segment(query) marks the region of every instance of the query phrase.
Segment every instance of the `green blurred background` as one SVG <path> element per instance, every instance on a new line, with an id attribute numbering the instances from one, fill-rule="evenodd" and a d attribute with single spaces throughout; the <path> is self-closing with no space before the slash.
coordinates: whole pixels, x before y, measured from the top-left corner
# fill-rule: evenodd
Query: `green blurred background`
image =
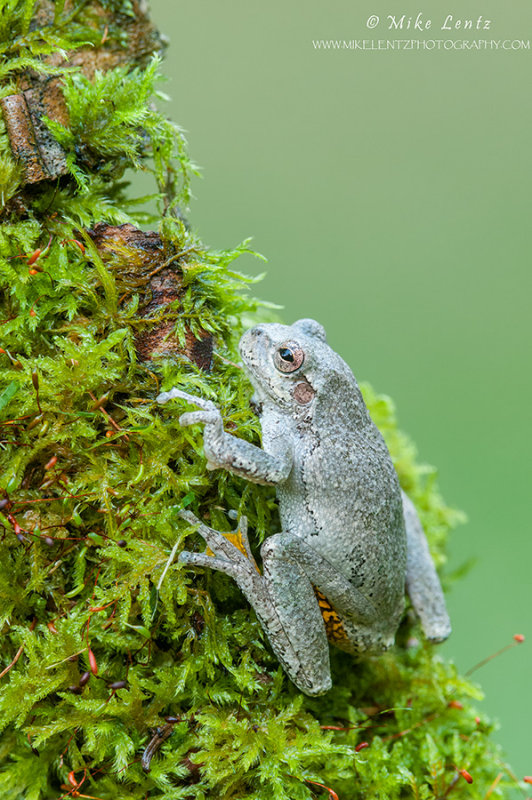
<path id="1" fill-rule="evenodd" d="M 330 344 L 348 361 L 357 376 L 395 398 L 401 425 L 418 444 L 421 459 L 438 466 L 441 490 L 449 503 L 466 511 L 470 522 L 454 531 L 450 548 L 450 570 L 475 557 L 474 569 L 454 585 L 448 599 L 455 632 L 440 651 L 463 672 L 522 632 L 530 640 L 475 673 L 487 696 L 481 707 L 502 723 L 497 736 L 518 776 L 531 773 L 532 662 L 530 502 L 530 364 L 528 352 L 531 282 L 530 176 L 532 163 L 531 51 L 326 51 L 313 49 L 312 39 L 447 38 L 532 40 L 532 5 L 522 2 L 410 3 L 268 0 L 151 0 L 153 19 L 171 41 L 165 66 L 172 103 L 165 112 L 186 129 L 192 157 L 202 168 L 204 180 L 195 182 L 190 218 L 204 240 L 216 249 L 231 246 L 252 234 L 254 247 L 268 257 L 268 276 L 257 290 L 261 297 L 284 305 L 283 318 L 315 317 L 327 328 Z M 434 21 L 430 33 L 386 31 L 386 14 L 418 14 Z M 456 18 L 491 18 L 491 31 L 447 32 L 438 29 L 449 12 Z M 239 268 L 255 275 L 264 269 L 262 262 L 245 258 Z M 371 13 L 384 20 L 373 32 L 365 27 Z"/>

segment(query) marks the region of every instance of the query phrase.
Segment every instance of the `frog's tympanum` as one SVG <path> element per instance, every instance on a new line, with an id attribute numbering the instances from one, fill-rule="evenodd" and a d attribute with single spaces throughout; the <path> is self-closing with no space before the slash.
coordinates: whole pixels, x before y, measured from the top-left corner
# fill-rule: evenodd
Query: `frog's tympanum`
<path id="1" fill-rule="evenodd" d="M 354 375 L 344 361 L 328 346 L 323 328 L 313 320 L 303 319 L 290 326 L 262 323 L 243 334 L 239 349 L 255 391 L 253 399 L 262 427 L 262 449 L 224 431 L 220 413 L 213 403 L 174 389 L 156 398 L 161 404 L 177 396 L 200 408 L 179 417 L 182 425 L 204 423 L 204 449 L 209 468 L 221 468 L 259 484 L 276 486 L 283 531 L 267 538 L 261 548 L 262 573 L 257 569 L 247 539 L 245 519 L 241 519 L 239 540 L 205 526 L 188 511 L 181 512 L 181 517 L 195 526 L 213 555 L 183 551 L 179 560 L 189 565 L 217 569 L 233 577 L 253 608 L 279 660 L 296 686 L 307 695 L 320 695 L 331 687 L 328 640 L 357 657 L 378 654 L 391 646 L 404 609 L 405 585 L 426 637 L 438 643 L 450 634 L 450 624 L 441 587 L 416 510 L 400 487 L 389 452 L 364 403 Z"/>

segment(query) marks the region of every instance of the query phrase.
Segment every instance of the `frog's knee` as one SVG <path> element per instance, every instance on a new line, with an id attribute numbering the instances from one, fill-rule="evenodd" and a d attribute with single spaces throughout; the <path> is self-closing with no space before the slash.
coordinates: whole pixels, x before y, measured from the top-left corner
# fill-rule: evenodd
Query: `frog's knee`
<path id="1" fill-rule="evenodd" d="M 269 559 L 285 555 L 286 551 L 283 534 L 282 533 L 278 533 L 267 538 L 263 543 L 261 547 L 261 554 L 263 561 Z"/>
<path id="2" fill-rule="evenodd" d="M 306 675 L 303 680 L 299 679 L 294 681 L 297 687 L 305 694 L 309 696 L 316 696 L 323 695 L 332 688 L 332 681 L 330 676 L 315 680 L 309 680 Z"/>
<path id="3" fill-rule="evenodd" d="M 287 671 L 291 679 L 300 691 L 310 696 L 318 696 L 323 694 L 330 690 L 332 686 L 332 682 L 328 660 L 328 650 L 327 648 L 326 660 L 326 664 L 320 662 L 320 658 L 312 659 L 312 653 L 307 653 L 305 660 L 299 660 L 299 663 L 293 664 Z"/>

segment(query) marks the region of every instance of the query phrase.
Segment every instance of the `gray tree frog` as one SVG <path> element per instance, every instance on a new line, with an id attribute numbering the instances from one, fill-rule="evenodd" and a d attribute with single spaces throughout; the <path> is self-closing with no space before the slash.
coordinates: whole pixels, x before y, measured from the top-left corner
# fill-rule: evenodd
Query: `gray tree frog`
<path id="1" fill-rule="evenodd" d="M 405 584 L 426 636 L 433 641 L 442 641 L 450 634 L 450 624 L 441 587 L 416 510 L 399 486 L 397 475 L 383 438 L 370 417 L 355 378 L 347 364 L 328 346 L 324 329 L 315 320 L 303 319 L 290 326 L 263 323 L 246 332 L 240 340 L 240 352 L 255 391 L 253 401 L 261 421 L 263 450 L 224 431 L 220 412 L 213 403 L 173 388 L 157 397 L 159 404 L 178 397 L 200 408 L 179 417 L 182 425 L 204 423 L 204 449 L 209 468 L 222 468 L 256 483 L 276 486 L 282 531 L 267 538 L 262 545 L 262 574 L 258 569 L 249 549 L 245 518 L 241 519 L 242 550 L 223 534 L 207 526 L 187 511 L 180 512 L 183 519 L 196 527 L 213 555 L 183 551 L 179 559 L 187 565 L 214 568 L 232 576 L 254 609 L 278 659 L 295 685 L 307 695 L 321 695 L 331 687 L 328 640 L 357 658 L 382 652 L 391 646 L 404 609 Z"/>

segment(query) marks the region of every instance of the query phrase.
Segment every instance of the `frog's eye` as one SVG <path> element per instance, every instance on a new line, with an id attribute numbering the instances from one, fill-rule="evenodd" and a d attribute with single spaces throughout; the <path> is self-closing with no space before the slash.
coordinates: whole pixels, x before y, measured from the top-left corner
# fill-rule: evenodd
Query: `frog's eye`
<path id="1" fill-rule="evenodd" d="M 284 373 L 290 373 L 295 371 L 303 364 L 305 355 L 304 352 L 298 344 L 294 342 L 288 342 L 281 345 L 275 353 L 274 358 L 274 362 L 277 369 Z"/>

